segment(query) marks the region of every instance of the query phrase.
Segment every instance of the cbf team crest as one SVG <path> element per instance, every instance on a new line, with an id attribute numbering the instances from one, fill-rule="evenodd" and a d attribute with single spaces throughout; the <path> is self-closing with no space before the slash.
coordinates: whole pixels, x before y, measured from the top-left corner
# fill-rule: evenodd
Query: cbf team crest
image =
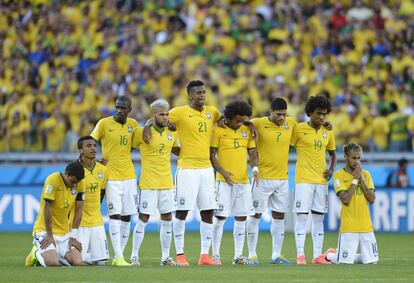
<path id="1" fill-rule="evenodd" d="M 247 137 L 247 132 L 246 131 L 242 131 L 241 133 L 242 137 L 246 139 Z"/>
<path id="2" fill-rule="evenodd" d="M 132 126 L 128 126 L 128 132 L 131 133 L 133 132 L 133 130 Z"/>
<path id="3" fill-rule="evenodd" d="M 98 175 L 99 180 L 102 180 L 103 178 L 103 173 L 104 172 L 100 171 L 99 170 Z"/>
<path id="4" fill-rule="evenodd" d="M 172 141 L 172 135 L 169 133 L 167 136 L 167 140 L 170 141 Z"/>
<path id="5" fill-rule="evenodd" d="M 211 117 L 211 113 L 210 112 L 206 112 L 206 115 L 207 119 L 211 120 L 209 119 L 213 118 Z"/>
<path id="6" fill-rule="evenodd" d="M 289 128 L 288 124 L 286 123 L 285 122 L 284 127 L 287 131 Z"/>
<path id="7" fill-rule="evenodd" d="M 322 135 L 324 139 L 328 139 L 326 138 L 328 137 L 326 133 L 324 132 Z"/>

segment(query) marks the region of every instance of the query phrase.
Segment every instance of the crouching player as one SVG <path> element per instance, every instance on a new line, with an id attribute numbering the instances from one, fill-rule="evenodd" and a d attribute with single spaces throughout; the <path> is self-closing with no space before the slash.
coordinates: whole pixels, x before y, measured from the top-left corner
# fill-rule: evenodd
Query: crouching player
<path id="1" fill-rule="evenodd" d="M 334 248 L 326 253 L 326 258 L 333 263 L 342 263 L 346 264 L 361 263 L 366 264 L 378 262 L 378 255 L 377 244 L 371 222 L 369 210 L 369 205 L 375 202 L 375 189 L 369 172 L 362 169 L 361 158 L 362 154 L 362 150 L 361 146 L 355 143 L 350 143 L 344 146 L 344 154 L 346 165 L 345 167 L 335 172 L 333 177 L 334 181 L 334 187 L 342 203 L 340 218 L 340 232 L 338 242 L 338 248 L 335 252 Z M 359 246 L 360 254 L 356 254 Z"/>
<path id="2" fill-rule="evenodd" d="M 105 194 L 105 188 L 108 175 L 108 169 L 100 163 L 95 162 L 96 154 L 96 141 L 90 136 L 84 136 L 78 139 L 77 147 L 80 154 L 79 161 L 83 165 L 85 172 L 85 178 L 83 182 L 85 183 L 85 199 L 82 214 L 82 218 L 78 233 L 78 239 L 82 245 L 82 259 L 84 263 L 95 265 L 105 265 L 109 256 L 108 245 L 105 232 L 104 223 L 100 210 L 101 203 Z"/>
<path id="3" fill-rule="evenodd" d="M 49 266 L 70 265 L 77 266 L 82 264 L 81 253 L 82 247 L 80 242 L 76 239 L 79 225 L 81 221 L 85 187 L 83 183 L 77 184 L 84 179 L 84 168 L 77 160 L 68 164 L 64 173 L 56 172 L 48 176 L 44 184 L 41 197 L 39 212 L 33 228 L 34 246 L 26 259 L 25 266 L 33 266 L 37 262 L 44 267 Z M 70 213 L 74 207 L 75 213 L 73 219 L 73 223 L 70 223 Z M 70 231 L 70 225 L 73 229 Z"/>
<path id="4" fill-rule="evenodd" d="M 211 163 L 217 172 L 216 181 L 217 198 L 219 207 L 215 212 L 212 248 L 213 246 L 213 260 L 220 264 L 220 246 L 223 233 L 223 227 L 227 217 L 231 215 L 235 216 L 233 235 L 234 239 L 234 255 L 233 264 L 249 264 L 248 259 L 242 255 L 244 245 L 246 220 L 247 216 L 254 215 L 251 191 L 249 181 L 247 166 L 247 153 L 249 154 L 250 164 L 253 168 L 253 175 L 256 182 L 258 181 L 257 155 L 255 142 L 248 127 L 242 124 L 251 116 L 252 112 L 250 105 L 243 101 L 235 101 L 230 103 L 225 107 L 224 114 L 226 121 L 226 128 L 215 127 L 213 130 L 211 146 Z"/>
<path id="5" fill-rule="evenodd" d="M 152 133 L 152 138 L 149 144 L 144 143 L 140 134 L 135 146 L 140 148 L 141 156 L 141 172 L 139 182 L 140 193 L 139 194 L 139 203 L 138 207 L 139 215 L 133 234 L 133 246 L 131 256 L 131 264 L 136 266 L 140 265 L 138 253 L 144 238 L 145 228 L 151 215 L 157 214 L 159 210 L 161 217 L 160 237 L 162 254 L 161 261 L 161 265 L 166 266 L 176 266 L 175 262 L 170 256 L 170 249 L 172 237 L 172 211 L 175 211 L 174 187 L 171 169 L 170 156 L 171 152 L 178 155 L 179 151 L 177 137 L 177 133 L 168 129 L 169 105 L 167 101 L 159 99 L 153 102 L 150 106 L 154 121 L 153 125 L 150 129 Z"/>

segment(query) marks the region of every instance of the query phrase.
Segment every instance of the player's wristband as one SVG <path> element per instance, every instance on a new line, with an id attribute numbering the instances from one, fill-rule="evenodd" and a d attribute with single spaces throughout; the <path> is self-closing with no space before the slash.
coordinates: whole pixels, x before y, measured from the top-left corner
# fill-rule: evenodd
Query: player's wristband
<path id="1" fill-rule="evenodd" d="M 77 239 L 78 233 L 78 229 L 72 229 L 69 236 L 70 238 L 74 238 Z"/>
<path id="2" fill-rule="evenodd" d="M 356 185 L 358 185 L 358 180 L 357 179 L 353 179 L 351 183 L 351 184 Z"/>
<path id="3" fill-rule="evenodd" d="M 259 171 L 258 167 L 256 166 L 255 165 L 252 169 L 253 174 L 254 173 L 258 173 Z"/>

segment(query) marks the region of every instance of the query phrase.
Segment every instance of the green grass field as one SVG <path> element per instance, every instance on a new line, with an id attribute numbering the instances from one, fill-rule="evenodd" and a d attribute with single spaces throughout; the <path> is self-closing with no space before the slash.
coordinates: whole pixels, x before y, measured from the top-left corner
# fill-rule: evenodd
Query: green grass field
<path id="1" fill-rule="evenodd" d="M 225 233 L 222 245 L 222 267 L 200 267 L 196 265 L 200 246 L 198 233 L 186 233 L 186 254 L 192 266 L 185 268 L 159 267 L 160 253 L 159 235 L 155 233 L 146 234 L 140 256 L 142 266 L 137 268 L 129 267 L 124 268 L 106 267 L 91 267 L 87 266 L 75 268 L 71 267 L 52 268 L 32 267 L 24 267 L 24 260 L 31 247 L 32 238 L 30 233 L 0 233 L 0 239 L 2 244 L 0 248 L 0 282 L 138 282 L 232 282 L 236 283 L 247 282 L 389 282 L 414 282 L 414 236 L 406 234 L 376 234 L 379 248 L 380 262 L 376 265 L 332 265 L 326 266 L 314 265 L 298 266 L 294 265 L 286 266 L 267 264 L 271 254 L 271 245 L 269 233 L 261 233 L 259 241 L 258 252 L 260 264 L 256 266 L 235 266 L 231 265 L 233 253 L 233 242 L 231 233 Z M 294 234 L 287 234 L 285 238 L 284 251 L 286 257 L 293 260 L 295 256 Z M 336 246 L 337 234 L 327 234 L 325 238 L 325 247 Z M 308 234 L 306 245 L 307 249 L 308 261 L 312 254 L 312 240 Z M 125 256 L 129 258 L 131 246 L 129 243 Z"/>

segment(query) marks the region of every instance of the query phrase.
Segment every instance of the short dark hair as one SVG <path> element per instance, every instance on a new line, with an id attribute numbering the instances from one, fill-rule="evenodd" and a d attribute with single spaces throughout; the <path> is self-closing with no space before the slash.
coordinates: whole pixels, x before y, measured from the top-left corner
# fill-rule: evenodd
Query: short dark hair
<path id="1" fill-rule="evenodd" d="M 251 116 L 252 114 L 252 109 L 250 105 L 245 101 L 241 100 L 238 100 L 231 102 L 226 105 L 224 111 L 224 117 L 227 119 L 231 119 L 235 117 L 236 115 L 245 116 Z"/>
<path id="2" fill-rule="evenodd" d="M 77 147 L 78 149 L 82 149 L 83 145 L 83 142 L 87 140 L 93 140 L 95 139 L 91 136 L 83 136 L 79 138 L 77 142 Z"/>
<path id="3" fill-rule="evenodd" d="M 312 96 L 314 97 L 310 97 L 305 106 L 305 111 L 308 117 L 312 113 L 317 109 L 326 109 L 328 114 L 329 113 L 331 112 L 331 105 L 330 100 L 323 96 Z"/>
<path id="4" fill-rule="evenodd" d="M 287 109 L 287 104 L 286 100 L 280 97 L 277 97 L 272 101 L 271 106 L 272 111 L 279 110 L 283 110 Z"/>
<path id="5" fill-rule="evenodd" d="M 79 161 L 73 161 L 67 165 L 65 169 L 65 173 L 70 176 L 74 176 L 75 177 L 80 181 L 85 178 L 85 174 L 83 166 Z"/>
<path id="6" fill-rule="evenodd" d="M 116 101 L 126 102 L 130 107 L 132 104 L 131 98 L 127 96 L 117 96 Z"/>
<path id="7" fill-rule="evenodd" d="M 192 88 L 198 86 L 202 86 L 206 84 L 203 81 L 199 80 L 193 80 L 189 82 L 186 88 L 187 90 L 187 94 L 190 94 Z"/>

